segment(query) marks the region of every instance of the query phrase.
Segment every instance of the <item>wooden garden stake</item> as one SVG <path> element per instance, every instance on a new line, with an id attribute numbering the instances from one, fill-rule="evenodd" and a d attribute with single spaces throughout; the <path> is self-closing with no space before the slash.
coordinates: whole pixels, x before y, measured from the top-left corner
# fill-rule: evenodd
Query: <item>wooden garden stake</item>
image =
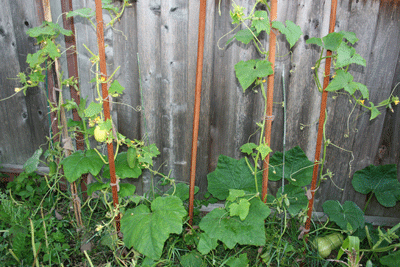
<path id="1" fill-rule="evenodd" d="M 308 233 L 310 229 L 310 225 L 313 207 L 315 190 L 316 185 L 318 177 L 318 173 L 322 142 L 325 118 L 327 99 L 328 93 L 325 89 L 329 84 L 330 75 L 331 59 L 332 51 L 328 50 L 326 54 L 325 69 L 325 73 L 323 85 L 323 90 L 321 99 L 320 115 L 318 129 L 316 149 L 315 156 L 314 164 L 312 181 L 310 190 L 311 192 L 311 198 L 309 201 L 307 219 L 305 227 L 304 233 Z M 330 23 L 329 28 L 329 33 L 335 32 L 334 31 L 336 20 L 337 0 L 332 0 L 331 5 Z"/>
<path id="2" fill-rule="evenodd" d="M 98 48 L 99 52 L 100 68 L 101 79 L 107 80 L 107 73 L 105 53 L 104 34 L 104 30 L 102 10 L 102 4 L 101 0 L 95 0 L 96 10 L 97 34 Z M 118 197 L 117 182 L 115 168 L 113 142 L 107 144 L 108 158 L 110 174 L 110 178 L 113 198 L 113 203 L 114 207 L 117 207 L 119 203 Z M 104 114 L 105 120 L 111 119 L 110 112 L 108 93 L 107 83 L 102 83 L 103 110 Z M 120 233 L 120 215 L 118 214 L 115 219 L 117 232 Z"/>
<path id="3" fill-rule="evenodd" d="M 206 0 L 200 0 L 199 22 L 198 39 L 197 64 L 196 76 L 195 95 L 195 102 L 194 109 L 193 126 L 192 141 L 190 178 L 189 199 L 189 224 L 192 225 L 193 221 L 193 209 L 196 169 L 198 136 L 199 126 L 200 109 L 201 99 L 202 73 L 203 67 L 204 41 L 205 30 L 206 12 Z"/>
<path id="4" fill-rule="evenodd" d="M 76 42 L 75 36 L 74 17 L 66 18 L 66 15 L 68 12 L 73 10 L 72 5 L 72 0 L 61 0 L 61 4 L 63 16 L 63 27 L 67 30 L 71 30 L 73 34 L 70 36 L 65 36 L 66 54 L 68 73 L 68 78 L 75 77 L 75 78 L 79 77 L 78 70 L 78 66 L 77 53 L 75 52 Z M 79 150 L 84 150 L 84 136 L 82 132 L 75 132 L 76 136 L 75 143 L 76 141 L 76 148 Z M 79 107 L 80 101 L 80 97 L 77 91 L 74 87 L 70 86 L 70 91 L 71 97 Z M 87 189 L 86 185 L 87 179 L 87 174 L 82 176 L 81 188 L 83 192 L 83 197 L 86 198 L 87 196 Z M 81 121 L 81 120 L 76 109 L 72 109 L 73 121 Z M 79 84 L 75 85 L 79 88 Z"/>
<path id="5" fill-rule="evenodd" d="M 71 149 L 70 145 L 65 145 L 70 143 L 70 138 L 68 134 L 67 122 L 65 112 L 63 105 L 63 101 L 62 90 L 60 80 L 60 69 L 58 60 L 56 58 L 55 63 L 55 69 L 57 82 L 56 83 L 60 91 L 59 96 L 59 102 L 61 122 L 62 129 L 62 133 L 64 148 L 64 152 L 67 157 L 71 154 Z M 81 214 L 81 203 L 80 199 L 78 195 L 76 183 L 74 182 L 70 184 L 70 188 L 73 199 L 74 211 L 78 227 L 82 227 L 83 225 Z M 51 9 L 49 0 L 42 0 L 42 3 L 44 11 L 44 17 L 46 21 L 51 22 L 52 20 L 51 13 Z"/>
<path id="6" fill-rule="evenodd" d="M 273 117 L 272 113 L 273 109 L 273 101 L 274 79 L 274 73 L 269 75 L 267 79 L 267 108 L 265 116 L 266 124 L 265 137 L 265 141 L 268 146 L 270 146 L 271 132 Z M 265 203 L 266 201 L 268 182 L 268 178 L 269 162 L 270 156 L 268 154 L 263 162 L 263 170 L 262 195 L 262 199 Z M 271 64 L 272 70 L 274 70 L 275 61 L 276 43 L 276 33 L 273 31 L 271 31 L 269 41 L 269 57 L 268 59 Z M 270 14 L 270 21 L 271 23 L 277 19 L 277 0 L 272 0 L 270 5 L 271 9 Z"/>

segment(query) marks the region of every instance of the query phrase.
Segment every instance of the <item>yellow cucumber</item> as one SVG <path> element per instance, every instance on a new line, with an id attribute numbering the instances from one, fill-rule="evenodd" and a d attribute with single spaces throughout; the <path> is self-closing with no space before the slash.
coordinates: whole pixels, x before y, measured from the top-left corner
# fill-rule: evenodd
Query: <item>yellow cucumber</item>
<path id="1" fill-rule="evenodd" d="M 101 142 L 105 142 L 107 139 L 107 131 L 105 130 L 101 130 L 99 126 L 96 126 L 96 127 L 94 131 L 94 139 L 95 137 L 96 141 Z"/>

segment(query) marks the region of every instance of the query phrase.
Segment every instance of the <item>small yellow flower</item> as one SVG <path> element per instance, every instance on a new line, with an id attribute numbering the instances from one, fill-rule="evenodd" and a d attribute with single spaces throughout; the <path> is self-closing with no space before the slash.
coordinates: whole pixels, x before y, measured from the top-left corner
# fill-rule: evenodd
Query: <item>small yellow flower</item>
<path id="1" fill-rule="evenodd" d="M 332 79 L 335 78 L 336 74 L 335 73 L 332 77 Z"/>
<path id="2" fill-rule="evenodd" d="M 105 82 L 106 78 L 105 80 L 105 77 L 102 76 L 100 80 L 102 81 L 100 82 Z"/>
<path id="3" fill-rule="evenodd" d="M 103 227 L 102 225 L 97 225 L 96 230 L 96 231 L 100 231 Z"/>
<path id="4" fill-rule="evenodd" d="M 262 79 L 264 80 L 261 82 L 265 83 L 266 81 L 266 79 Z"/>
<path id="5" fill-rule="evenodd" d="M 398 105 L 400 101 L 398 100 L 394 100 L 394 104 L 397 105 Z"/>
<path id="6" fill-rule="evenodd" d="M 364 105 L 365 100 L 358 100 L 358 101 L 360 104 Z"/>
<path id="7" fill-rule="evenodd" d="M 21 88 L 17 88 L 19 87 L 15 88 L 15 92 L 17 93 L 21 91 L 23 89 Z"/>

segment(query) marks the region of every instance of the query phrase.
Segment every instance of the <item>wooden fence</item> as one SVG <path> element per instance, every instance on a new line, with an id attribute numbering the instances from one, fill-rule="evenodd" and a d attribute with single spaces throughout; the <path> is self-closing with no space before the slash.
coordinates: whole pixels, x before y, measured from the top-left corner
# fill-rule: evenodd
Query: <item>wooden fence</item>
<path id="1" fill-rule="evenodd" d="M 142 138 L 156 144 L 162 153 L 156 161 L 155 167 L 179 180 L 188 182 L 189 178 L 197 48 L 197 36 L 199 1 L 193 0 L 134 0 L 115 27 L 106 29 L 105 36 L 108 74 L 121 65 L 116 77 L 126 89 L 123 96 L 113 100 L 119 103 L 112 106 L 112 115 L 120 132 L 130 138 Z M 207 10 L 201 108 L 196 184 L 205 192 L 207 186 L 206 174 L 215 169 L 218 156 L 222 154 L 237 158 L 243 157 L 238 148 L 249 140 L 255 140 L 256 123 L 262 121 L 264 108 L 260 92 L 243 92 L 235 76 L 234 65 L 241 60 L 261 57 L 252 45 L 247 46 L 234 42 L 225 47 L 225 43 L 232 35 L 224 35 L 234 29 L 229 13 L 232 0 L 221 0 L 219 13 L 219 0 L 207 0 Z M 321 53 L 316 47 L 305 44 L 308 38 L 325 36 L 328 32 L 330 0 L 280 0 L 278 4 L 278 21 L 291 20 L 301 27 L 304 34 L 291 50 L 282 35 L 278 37 L 275 75 L 274 116 L 271 149 L 282 152 L 283 136 L 282 80 L 285 80 L 287 116 L 286 147 L 300 146 L 311 160 L 314 156 L 319 113 L 320 95 L 314 83 L 311 68 Z M 366 197 L 354 191 L 351 184 L 352 173 L 371 164 L 399 163 L 400 139 L 400 107 L 394 107 L 393 112 L 380 108 L 382 114 L 375 120 L 369 122 L 369 114 L 348 103 L 348 97 L 338 95 L 328 101 L 326 132 L 332 143 L 341 147 L 329 146 L 326 167 L 335 173 L 333 179 L 323 183 L 316 194 L 315 208 L 319 211 L 324 200 L 333 199 L 355 201 L 361 208 L 365 205 Z M 400 1 L 388 0 L 341 0 L 338 5 L 336 31 L 353 31 L 360 40 L 355 47 L 358 53 L 366 59 L 367 67 L 350 67 L 355 81 L 366 84 L 370 91 L 370 101 L 377 103 L 393 94 L 400 95 L 399 89 L 392 90 L 400 80 Z M 22 165 L 40 145 L 45 143 L 49 130 L 48 110 L 45 96 L 40 89 L 29 90 L 25 97 L 21 94 L 0 103 L 0 163 L 6 167 Z M 28 67 L 25 61 L 27 54 L 36 51 L 34 40 L 26 35 L 27 29 L 40 25 L 42 10 L 39 0 L 0 0 L 0 99 L 11 95 L 19 84 L 13 78 Z M 75 23 L 81 96 L 91 101 L 94 97 L 94 87 L 88 82 L 95 76 L 91 70 L 90 54 L 82 45 L 86 45 L 93 51 L 97 50 L 95 29 L 84 19 L 76 18 Z M 400 204 L 393 208 L 383 208 L 374 200 L 369 206 L 366 214 L 400 218 Z M 51 0 L 53 19 L 62 25 L 60 0 Z M 94 0 L 72 0 L 73 8 L 94 7 Z M 136 183 L 140 192 L 149 189 L 149 177 L 145 176 Z M 245 13 L 250 11 L 254 1 L 235 0 L 236 4 L 246 6 Z M 279 185 L 275 182 L 269 182 L 272 193 Z M 264 36 L 261 41 L 267 46 L 268 41 Z M 62 69 L 67 70 L 65 60 Z M 68 97 L 68 90 L 63 93 Z"/>

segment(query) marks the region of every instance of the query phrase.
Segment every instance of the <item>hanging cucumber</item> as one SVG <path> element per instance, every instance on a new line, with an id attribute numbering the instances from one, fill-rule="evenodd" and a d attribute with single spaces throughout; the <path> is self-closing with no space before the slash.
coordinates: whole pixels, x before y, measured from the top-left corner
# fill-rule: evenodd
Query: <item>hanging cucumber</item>
<path id="1" fill-rule="evenodd" d="M 56 174 L 57 170 L 57 164 L 53 161 L 52 161 L 48 163 L 49 170 L 49 174 L 48 174 L 50 177 Z"/>
<path id="2" fill-rule="evenodd" d="M 343 242 L 344 238 L 342 234 L 338 233 L 334 233 L 323 237 L 319 237 L 314 240 L 313 244 L 318 250 L 319 255 L 323 258 L 325 258 L 331 254 L 332 250 L 339 248 Z"/>
<path id="3" fill-rule="evenodd" d="M 136 149 L 134 147 L 130 147 L 129 149 L 128 147 L 127 154 L 127 162 L 130 168 L 134 168 L 137 163 L 137 158 Z"/>

